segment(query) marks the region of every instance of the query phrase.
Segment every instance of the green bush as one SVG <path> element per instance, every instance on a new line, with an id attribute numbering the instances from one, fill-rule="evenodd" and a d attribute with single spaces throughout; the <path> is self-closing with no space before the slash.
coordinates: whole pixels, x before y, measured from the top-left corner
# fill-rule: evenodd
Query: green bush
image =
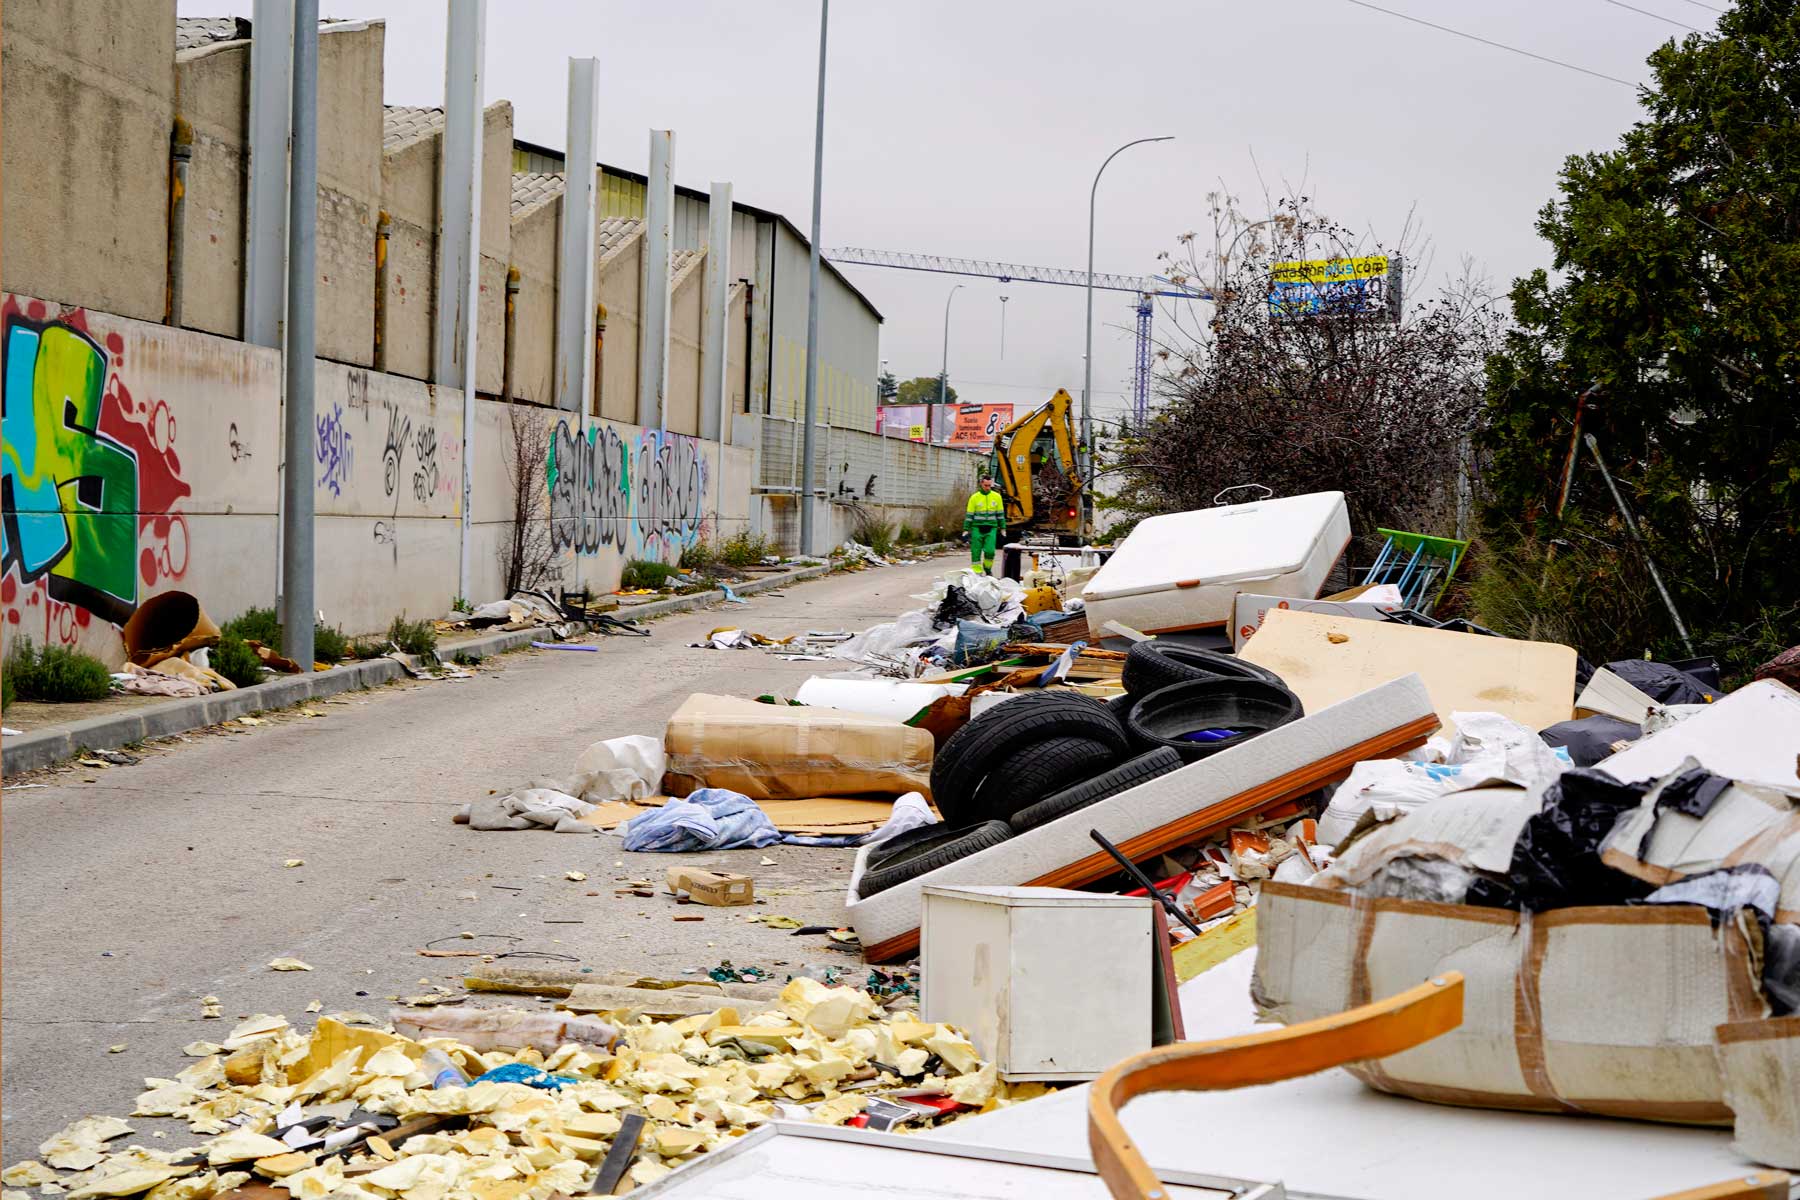
<path id="1" fill-rule="evenodd" d="M 229 621 L 222 628 L 222 632 L 246 641 L 254 641 L 273 649 L 279 649 L 282 639 L 282 628 L 275 608 L 257 608 L 253 607 Z"/>
<path id="2" fill-rule="evenodd" d="M 389 628 L 387 636 L 402 652 L 413 655 L 435 654 L 438 638 L 434 623 L 428 619 L 408 621 L 403 613 L 394 618 Z"/>
<path id="3" fill-rule="evenodd" d="M 709 542 L 702 539 L 689 544 L 683 548 L 680 558 L 680 566 L 682 570 L 691 572 L 702 571 L 717 564 L 719 551 Z"/>
<path id="4" fill-rule="evenodd" d="M 264 677 L 262 664 L 255 651 L 248 646 L 245 639 L 234 633 L 227 632 L 222 635 L 219 642 L 209 651 L 209 662 L 212 669 L 239 687 L 251 686 L 261 682 Z"/>
<path id="5" fill-rule="evenodd" d="M 951 497 L 940 501 L 929 508 L 924 517 L 922 535 L 927 542 L 954 541 L 961 535 L 966 511 L 966 500 Z"/>
<path id="6" fill-rule="evenodd" d="M 0 707 L 11 706 L 15 700 L 15 690 L 12 676 L 3 669 L 0 669 Z"/>
<path id="7" fill-rule="evenodd" d="M 874 513 L 859 510 L 852 534 L 854 540 L 867 546 L 878 556 L 885 557 L 892 553 L 895 543 L 894 527 L 892 523 Z"/>
<path id="8" fill-rule="evenodd" d="M 896 536 L 896 543 L 903 545 L 909 545 L 917 543 L 920 539 L 920 533 L 909 524 L 902 522 Z"/>
<path id="9" fill-rule="evenodd" d="M 317 623 L 314 632 L 314 658 L 319 661 L 338 662 L 350 655 L 350 640 L 340 628 Z"/>
<path id="10" fill-rule="evenodd" d="M 670 577 L 679 573 L 680 568 L 669 564 L 644 560 L 630 560 L 623 569 L 621 577 L 621 588 L 626 589 L 644 588 L 659 589 L 666 585 Z"/>
<path id="11" fill-rule="evenodd" d="M 745 529 L 734 534 L 723 542 L 719 549 L 719 558 L 729 566 L 742 567 L 760 564 L 764 558 L 779 555 L 779 547 L 773 540 Z"/>
<path id="12" fill-rule="evenodd" d="M 40 650 L 29 639 L 19 638 L 5 659 L 3 674 L 10 685 L 12 693 L 23 699 L 51 702 L 76 702 L 103 699 L 111 693 L 111 678 L 106 666 L 97 658 L 66 647 L 47 647 Z"/>
<path id="13" fill-rule="evenodd" d="M 361 660 L 384 657 L 391 652 L 392 648 L 385 637 L 376 636 L 352 639 L 348 647 L 349 656 Z"/>

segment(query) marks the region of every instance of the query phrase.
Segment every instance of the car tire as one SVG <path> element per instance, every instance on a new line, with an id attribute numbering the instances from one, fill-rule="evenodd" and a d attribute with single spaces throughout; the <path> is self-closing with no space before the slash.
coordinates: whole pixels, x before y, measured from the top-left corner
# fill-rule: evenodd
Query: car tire
<path id="1" fill-rule="evenodd" d="M 972 804 L 976 791 L 992 770 L 1022 748 L 1054 738 L 1070 737 L 1091 739 L 1111 747 L 1116 755 L 1123 755 L 1130 745 L 1125 726 L 1105 703 L 1078 694 L 1048 691 L 1023 694 L 972 720 L 946 739 L 936 754 L 931 771 L 932 801 L 947 822 L 968 824 L 980 818 L 963 816 L 974 811 Z"/>
<path id="2" fill-rule="evenodd" d="M 1128 652 L 1122 672 L 1122 682 L 1129 696 L 1141 697 L 1175 684 L 1197 679 L 1220 678 L 1241 678 L 1282 685 L 1283 681 L 1272 672 L 1229 654 L 1152 639 L 1134 644 Z"/>
<path id="3" fill-rule="evenodd" d="M 967 823 L 979 820 L 1009 820 L 1013 814 L 1078 781 L 1089 779 L 1114 767 L 1125 754 L 1111 744 L 1086 737 L 1049 738 L 1019 748 L 995 765 L 974 793 L 967 811 L 959 812 L 957 819 Z"/>
<path id="4" fill-rule="evenodd" d="M 947 865 L 969 855 L 1002 843 L 1012 836 L 1011 828 L 1003 821 L 991 821 L 969 828 L 949 830 L 939 826 L 929 826 L 936 836 L 918 839 L 879 858 L 873 852 L 857 885 L 858 898 L 866 898 Z"/>
<path id="5" fill-rule="evenodd" d="M 1129 725 L 1134 742 L 1147 750 L 1165 746 L 1174 749 L 1188 763 L 1242 743 L 1305 715 L 1299 698 L 1282 686 L 1251 679 L 1216 678 L 1192 680 L 1170 686 L 1140 698 L 1130 713 Z M 1236 735 L 1209 741 L 1189 741 L 1183 734 L 1214 728 L 1239 730 Z"/>
<path id="6" fill-rule="evenodd" d="M 1168 747 L 1159 747 L 1118 765 L 1110 770 L 1052 795 L 1012 815 L 1008 820 L 1015 833 L 1022 833 L 1094 804 L 1184 766 L 1185 762 L 1177 751 Z"/>

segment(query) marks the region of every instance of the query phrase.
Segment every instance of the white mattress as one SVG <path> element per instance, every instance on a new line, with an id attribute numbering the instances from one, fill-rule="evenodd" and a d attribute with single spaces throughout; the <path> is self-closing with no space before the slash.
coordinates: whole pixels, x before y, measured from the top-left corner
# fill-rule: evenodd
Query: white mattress
<path id="1" fill-rule="evenodd" d="M 1124 1125 L 1153 1168 L 1285 1182 L 1290 1195 L 1352 1197 L 1361 1200 L 1515 1200 L 1519 1197 L 1580 1196 L 1595 1200 L 1639 1200 L 1729 1179 L 1757 1168 L 1732 1150 L 1729 1130 L 1680 1127 L 1589 1117 L 1520 1114 L 1437 1105 L 1374 1093 L 1340 1070 L 1276 1084 L 1221 1092 L 1162 1093 L 1141 1098 L 1123 1110 Z M 1086 1153 L 1088 1084 L 914 1136 L 995 1149 L 1057 1149 L 1064 1153 Z M 1211 1040 L 1257 1030 L 1248 988 L 1257 955 L 1251 948 L 1180 987 L 1188 1040 Z"/>
<path id="2" fill-rule="evenodd" d="M 871 956 L 885 942 L 917 932 L 921 922 L 921 889 L 928 885 L 1023 886 L 1101 851 L 1088 834 L 1096 829 L 1116 845 L 1347 753 L 1366 743 L 1392 739 L 1396 732 L 1414 725 L 1436 727 L 1432 701 L 1419 677 L 1408 674 L 1206 758 L 865 899 L 855 893 L 873 846 L 864 846 L 856 857 L 846 900 L 846 918 Z M 1346 758 L 1333 772 L 1341 776 L 1352 763 Z M 1356 757 L 1382 757 L 1378 750 Z"/>
<path id="3" fill-rule="evenodd" d="M 1231 620 L 1238 591 L 1314 597 L 1350 539 L 1349 519 L 1343 493 L 1333 491 L 1156 516 L 1140 523 L 1082 591 L 1093 630 L 1115 620 L 1146 633 L 1223 626 Z"/>

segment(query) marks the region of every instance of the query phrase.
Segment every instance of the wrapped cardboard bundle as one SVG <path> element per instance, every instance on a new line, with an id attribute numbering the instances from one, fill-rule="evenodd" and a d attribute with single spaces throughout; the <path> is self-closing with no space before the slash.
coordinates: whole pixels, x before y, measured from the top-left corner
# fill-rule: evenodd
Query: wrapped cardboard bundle
<path id="1" fill-rule="evenodd" d="M 896 795 L 917 791 L 929 796 L 933 743 L 930 733 L 892 719 L 832 709 L 773 704 L 695 693 L 670 716 L 664 741 L 668 762 L 663 788 L 669 795 L 684 796 L 702 787 L 726 788 L 757 800 L 789 800 L 823 796 Z"/>

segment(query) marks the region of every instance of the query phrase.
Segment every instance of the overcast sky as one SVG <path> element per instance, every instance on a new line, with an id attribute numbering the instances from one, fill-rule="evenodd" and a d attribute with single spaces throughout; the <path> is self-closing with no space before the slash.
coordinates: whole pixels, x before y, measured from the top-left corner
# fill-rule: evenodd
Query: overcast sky
<path id="1" fill-rule="evenodd" d="M 1084 265 L 1088 186 L 1105 155 L 1129 139 L 1170 133 L 1177 141 L 1127 150 L 1108 170 L 1099 192 L 1096 269 L 1133 274 L 1157 270 L 1156 255 L 1185 231 L 1208 229 L 1204 196 L 1223 184 L 1260 212 L 1262 188 L 1300 187 L 1338 221 L 1392 239 L 1411 209 L 1431 237 L 1439 275 L 1470 255 L 1498 288 L 1549 259 L 1532 226 L 1566 155 L 1611 146 L 1638 113 L 1633 88 L 1411 23 L 1346 0 L 1138 0 L 1108 5 L 1059 0 L 838 0 L 831 13 L 822 242 L 1064 267 Z M 809 227 L 819 3 L 813 0 L 489 0 L 486 98 L 512 101 L 518 137 L 559 148 L 564 142 L 566 57 L 591 54 L 601 60 L 601 160 L 642 172 L 650 127 L 676 130 L 676 180 L 695 187 L 730 179 L 741 201 L 776 210 Z M 958 281 L 949 337 L 949 374 L 965 400 L 1036 403 L 1057 386 L 1080 388 L 1083 303 L 1081 290 L 848 266 L 847 274 L 883 312 L 882 355 L 901 379 L 939 370 L 945 296 Z M 1381 0 L 1381 6 L 1635 84 L 1648 78 L 1645 55 L 1684 26 L 1706 27 L 1725 0 L 1629 0 L 1653 18 L 1609 0 Z M 386 102 L 435 106 L 443 101 L 443 0 L 330 0 L 326 16 L 386 18 Z M 1132 317 L 1123 294 L 1097 293 L 1095 387 L 1100 408 L 1117 409 L 1129 384 Z M 181 16 L 251 15 L 250 0 L 179 0 Z M 1000 356 L 1001 294 L 1007 295 L 1005 357 Z"/>

